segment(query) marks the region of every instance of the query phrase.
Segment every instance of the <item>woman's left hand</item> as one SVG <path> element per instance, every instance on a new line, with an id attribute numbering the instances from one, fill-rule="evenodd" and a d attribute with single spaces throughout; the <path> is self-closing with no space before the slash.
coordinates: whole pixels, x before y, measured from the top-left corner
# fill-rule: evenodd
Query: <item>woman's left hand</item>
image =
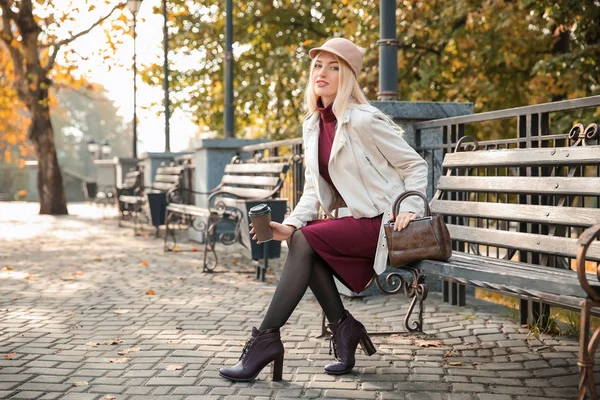
<path id="1" fill-rule="evenodd" d="M 410 212 L 400 212 L 396 217 L 394 228 L 395 231 L 400 231 L 408 226 L 409 223 L 417 218 L 417 214 Z M 393 215 L 391 218 L 390 216 L 390 221 L 394 221 Z"/>

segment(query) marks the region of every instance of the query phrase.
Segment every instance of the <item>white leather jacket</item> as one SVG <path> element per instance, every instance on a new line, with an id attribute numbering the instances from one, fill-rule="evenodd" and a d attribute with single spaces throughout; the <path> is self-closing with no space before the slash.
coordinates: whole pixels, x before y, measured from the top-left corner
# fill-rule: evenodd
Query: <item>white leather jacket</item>
<path id="1" fill-rule="evenodd" d="M 337 121 L 342 124 L 341 135 L 335 135 L 329 162 L 329 175 L 340 195 L 320 176 L 318 163 L 319 123 L 320 113 L 316 112 L 303 123 L 303 138 L 305 161 L 305 184 L 303 193 L 297 205 L 283 223 L 300 228 L 318 217 L 320 207 L 329 218 L 333 218 L 332 211 L 345 206 L 354 218 L 371 218 L 383 214 L 374 265 L 374 269 L 379 275 L 385 270 L 387 261 L 387 246 L 384 234 L 383 224 L 390 219 L 392 203 L 400 193 L 409 190 L 416 190 L 425 194 L 427 182 L 427 164 L 418 154 L 387 121 L 381 111 L 369 104 L 354 104 L 349 107 L 342 118 Z M 422 216 L 424 207 L 421 199 L 414 196 L 402 202 L 400 211 L 410 211 Z"/>

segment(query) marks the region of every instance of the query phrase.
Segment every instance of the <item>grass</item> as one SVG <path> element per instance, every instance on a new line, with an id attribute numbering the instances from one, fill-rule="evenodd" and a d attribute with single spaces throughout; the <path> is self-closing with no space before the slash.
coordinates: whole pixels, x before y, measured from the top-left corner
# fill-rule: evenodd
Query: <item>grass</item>
<path id="1" fill-rule="evenodd" d="M 559 334 L 578 338 L 580 334 L 580 324 L 581 320 L 580 313 L 575 311 L 552 307 L 551 315 L 544 327 L 541 320 L 537 321 L 531 326 L 527 326 L 529 333 L 534 337 L 538 338 L 540 334 L 545 333 L 553 335 Z M 508 308 L 509 318 L 516 323 L 519 323 L 519 299 L 514 297 L 507 296 L 494 292 L 488 291 L 481 289 L 476 289 L 476 298 L 481 299 L 502 305 Z M 592 331 L 600 326 L 600 317 L 591 316 L 590 326 Z"/>

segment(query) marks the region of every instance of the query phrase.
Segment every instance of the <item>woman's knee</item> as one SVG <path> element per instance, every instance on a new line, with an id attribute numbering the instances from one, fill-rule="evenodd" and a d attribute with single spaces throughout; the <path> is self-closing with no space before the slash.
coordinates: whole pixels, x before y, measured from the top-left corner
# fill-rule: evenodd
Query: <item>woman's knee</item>
<path id="1" fill-rule="evenodd" d="M 288 248 L 290 249 L 290 253 L 304 253 L 304 254 L 308 253 L 312 254 L 314 252 L 308 241 L 301 230 L 296 230 L 288 240 Z"/>

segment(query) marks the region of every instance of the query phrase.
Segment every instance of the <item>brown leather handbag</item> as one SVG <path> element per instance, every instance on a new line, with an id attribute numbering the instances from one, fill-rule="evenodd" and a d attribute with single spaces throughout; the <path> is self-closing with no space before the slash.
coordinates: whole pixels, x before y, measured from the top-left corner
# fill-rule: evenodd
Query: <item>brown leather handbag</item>
<path id="1" fill-rule="evenodd" d="M 425 216 L 411 221 L 407 227 L 400 231 L 394 231 L 394 222 L 387 221 L 384 226 L 385 233 L 388 249 L 390 265 L 394 267 L 401 267 L 425 259 L 444 261 L 448 260 L 451 256 L 452 252 L 452 245 L 450 235 L 447 227 L 441 216 L 437 215 L 432 216 L 427 199 L 423 194 L 417 191 L 407 191 L 398 196 L 393 206 L 392 212 L 395 219 L 399 211 L 400 203 L 410 196 L 418 196 L 423 199 L 425 206 Z"/>

